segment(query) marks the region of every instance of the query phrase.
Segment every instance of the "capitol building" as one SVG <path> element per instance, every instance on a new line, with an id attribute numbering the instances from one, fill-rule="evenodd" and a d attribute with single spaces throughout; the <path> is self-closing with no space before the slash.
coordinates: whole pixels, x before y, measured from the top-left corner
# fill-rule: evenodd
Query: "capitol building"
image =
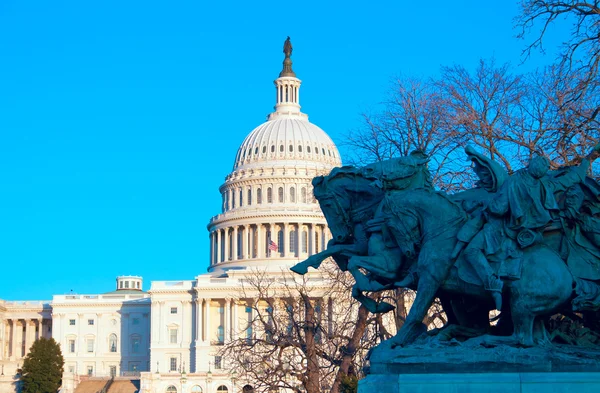
<path id="1" fill-rule="evenodd" d="M 33 342 L 40 337 L 53 337 L 60 345 L 65 361 L 62 392 L 67 393 L 99 392 L 110 377 L 122 377 L 135 382 L 131 391 L 181 393 L 187 392 L 226 393 L 240 391 L 228 368 L 228 361 L 218 354 L 225 343 L 245 335 L 252 336 L 252 306 L 258 299 L 248 290 L 241 291 L 249 277 L 259 271 L 276 281 L 296 263 L 324 249 L 331 237 L 326 221 L 312 193 L 311 181 L 315 176 L 327 174 L 333 168 L 341 165 L 340 155 L 332 139 L 300 110 L 300 81 L 292 69 L 291 44 L 287 40 L 283 68 L 275 82 L 275 110 L 243 140 L 233 159 L 233 168 L 220 188 L 221 211 L 207 221 L 210 246 L 208 272 L 187 279 L 146 283 L 139 276 L 119 276 L 114 283 L 107 283 L 107 293 L 54 295 L 51 300 L 34 302 L 0 301 L 0 393 L 19 391 L 15 376 Z M 307 278 L 316 288 L 323 284 L 318 272 L 310 271 Z"/>

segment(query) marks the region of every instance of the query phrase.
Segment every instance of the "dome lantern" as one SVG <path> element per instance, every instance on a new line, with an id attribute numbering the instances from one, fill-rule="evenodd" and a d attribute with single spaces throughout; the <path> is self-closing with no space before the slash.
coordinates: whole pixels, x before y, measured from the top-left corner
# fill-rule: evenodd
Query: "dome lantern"
<path id="1" fill-rule="evenodd" d="M 269 115 L 268 120 L 272 120 L 283 117 L 298 117 L 308 119 L 307 115 L 300 112 L 299 96 L 299 92 L 301 81 L 297 78 L 295 73 L 292 69 L 292 64 L 291 55 L 293 50 L 289 35 L 284 44 L 283 50 L 285 57 L 283 64 L 283 69 L 280 73 L 278 78 L 274 81 L 276 88 L 276 99 L 275 112 Z"/>

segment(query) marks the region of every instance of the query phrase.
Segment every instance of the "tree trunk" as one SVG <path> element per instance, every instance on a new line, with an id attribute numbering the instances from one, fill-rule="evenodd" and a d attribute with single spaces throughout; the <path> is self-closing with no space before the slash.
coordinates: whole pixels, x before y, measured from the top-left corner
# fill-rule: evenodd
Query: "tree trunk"
<path id="1" fill-rule="evenodd" d="M 315 336 L 316 325 L 315 320 L 315 310 L 309 298 L 305 295 L 303 295 L 305 306 L 305 327 L 304 327 L 306 351 L 307 367 L 307 372 L 304 384 L 307 393 L 320 393 L 320 374 L 319 363 L 316 345 Z"/>
<path id="2" fill-rule="evenodd" d="M 367 327 L 367 324 L 369 313 L 365 307 L 361 305 L 358 311 L 358 316 L 355 329 L 351 338 L 342 356 L 341 362 L 332 387 L 329 393 L 339 393 L 340 386 L 343 376 L 347 375 L 351 366 L 361 339 L 363 336 Z"/>

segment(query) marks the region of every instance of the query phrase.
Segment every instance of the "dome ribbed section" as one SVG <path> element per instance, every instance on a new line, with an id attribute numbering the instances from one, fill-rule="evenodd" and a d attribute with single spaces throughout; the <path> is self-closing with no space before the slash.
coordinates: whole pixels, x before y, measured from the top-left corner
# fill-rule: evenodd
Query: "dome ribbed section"
<path id="1" fill-rule="evenodd" d="M 322 129 L 306 120 L 298 118 L 281 118 L 266 122 L 255 128 L 245 139 L 238 150 L 233 169 L 237 170 L 254 168 L 261 166 L 268 166 L 270 161 L 277 165 L 288 164 L 292 165 L 299 164 L 306 164 L 307 162 L 322 163 L 332 167 L 341 165 L 339 153 L 335 145 L 331 139 Z"/>

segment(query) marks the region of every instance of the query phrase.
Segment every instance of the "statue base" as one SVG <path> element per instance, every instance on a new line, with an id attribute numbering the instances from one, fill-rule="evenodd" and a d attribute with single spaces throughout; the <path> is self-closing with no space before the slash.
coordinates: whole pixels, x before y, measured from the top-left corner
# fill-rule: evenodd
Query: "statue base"
<path id="1" fill-rule="evenodd" d="M 548 393 L 595 393 L 600 392 L 600 372 L 568 372 L 564 373 L 481 373 L 475 374 L 471 373 L 425 374 L 372 374 L 359 381 L 358 393 L 537 393 L 541 392 Z"/>
<path id="2" fill-rule="evenodd" d="M 480 345 L 476 338 L 463 342 L 454 340 L 447 342 L 437 342 L 429 340 L 420 344 L 414 344 L 400 348 L 391 348 L 387 341 L 374 348 L 369 358 L 370 368 L 366 370 L 368 374 L 409 374 L 432 373 L 507 373 L 563 372 L 600 372 L 600 348 L 550 344 L 543 346 L 527 348 L 506 345 L 484 346 Z"/>
<path id="3" fill-rule="evenodd" d="M 508 345 L 482 346 L 474 340 L 461 343 L 457 341 L 441 342 L 430 341 L 401 348 L 391 348 L 386 341 L 372 351 L 370 358 L 370 366 L 365 370 L 369 376 L 359 382 L 359 393 L 468 393 L 491 392 L 514 393 L 539 392 L 552 393 L 575 392 L 582 393 L 600 392 L 600 350 L 596 347 L 580 347 L 568 345 L 551 345 L 529 348 L 512 347 Z"/>

